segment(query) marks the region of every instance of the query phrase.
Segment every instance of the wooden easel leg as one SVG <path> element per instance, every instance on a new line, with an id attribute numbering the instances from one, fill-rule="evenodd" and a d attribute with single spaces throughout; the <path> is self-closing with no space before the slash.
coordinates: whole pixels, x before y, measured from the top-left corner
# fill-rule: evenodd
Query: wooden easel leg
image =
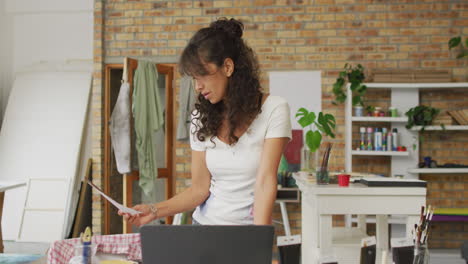
<path id="1" fill-rule="evenodd" d="M 0 192 L 0 253 L 3 253 L 4 251 L 3 239 L 2 232 L 2 228 L 1 224 L 2 218 L 3 205 L 4 199 L 4 192 Z"/>

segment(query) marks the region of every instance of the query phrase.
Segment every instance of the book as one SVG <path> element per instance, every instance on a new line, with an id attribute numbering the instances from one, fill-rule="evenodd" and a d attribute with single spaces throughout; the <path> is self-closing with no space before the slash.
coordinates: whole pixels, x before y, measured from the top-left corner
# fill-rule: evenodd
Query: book
<path id="1" fill-rule="evenodd" d="M 364 178 L 360 180 L 360 183 L 364 184 L 370 187 L 426 187 L 427 185 L 427 181 L 408 179 L 391 178 L 385 177 L 387 178 L 380 177 L 382 178 Z"/>

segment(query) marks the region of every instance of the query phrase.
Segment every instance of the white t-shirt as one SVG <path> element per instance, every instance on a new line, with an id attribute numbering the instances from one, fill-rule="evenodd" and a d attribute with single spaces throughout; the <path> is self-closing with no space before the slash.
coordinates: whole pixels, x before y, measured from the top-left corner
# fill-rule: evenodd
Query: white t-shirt
<path id="1" fill-rule="evenodd" d="M 264 102 L 260 113 L 235 145 L 230 146 L 216 137 L 213 138 L 214 143 L 210 141 L 210 137 L 206 137 L 204 141 L 199 141 L 192 132 L 190 138 L 191 148 L 196 151 L 205 151 L 207 167 L 211 174 L 210 194 L 208 199 L 195 209 L 193 217 L 199 223 L 205 225 L 244 225 L 253 224 L 254 187 L 265 139 L 287 137 L 291 139 L 292 134 L 291 130 L 290 111 L 288 103 L 282 97 L 269 95 Z M 192 123 L 191 132 L 195 131 L 195 127 Z"/>

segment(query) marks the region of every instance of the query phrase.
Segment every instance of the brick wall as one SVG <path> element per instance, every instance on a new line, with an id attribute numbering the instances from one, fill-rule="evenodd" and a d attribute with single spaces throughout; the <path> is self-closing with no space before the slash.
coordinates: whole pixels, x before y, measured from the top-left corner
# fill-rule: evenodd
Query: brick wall
<path id="1" fill-rule="evenodd" d="M 447 42 L 450 37 L 462 34 L 468 36 L 468 2 L 461 0 L 442 1 L 378 0 L 263 0 L 216 1 L 181 1 L 109 0 L 104 2 L 96 1 L 95 22 L 95 67 L 93 97 L 94 134 L 94 177 L 99 181 L 101 176 L 102 146 L 102 63 L 121 62 L 121 57 L 148 58 L 166 62 L 176 62 L 178 56 L 192 34 L 220 16 L 235 17 L 242 20 L 246 26 L 245 38 L 257 53 L 263 71 L 262 84 L 268 90 L 267 70 L 322 70 L 323 109 L 338 117 L 338 133 L 334 145 L 344 149 L 344 107 L 332 105 L 331 85 L 345 63 L 360 63 L 369 69 L 393 69 L 397 68 L 420 69 L 450 69 L 455 81 L 466 80 L 468 73 L 467 65 L 455 58 L 447 49 Z M 448 203 L 452 206 L 466 207 L 467 193 L 452 195 L 452 190 L 456 190 L 467 178 L 467 174 L 454 176 L 440 175 L 427 175 L 422 178 L 429 180 L 429 203 Z M 176 175 L 177 191 L 183 190 L 189 182 L 190 174 L 190 150 L 188 144 L 177 142 L 176 147 Z M 436 151 L 437 155 L 431 154 L 439 159 L 456 159 L 466 156 L 466 152 L 444 151 L 445 146 L 435 142 L 422 150 L 422 155 Z M 293 233 L 300 233 L 300 205 L 288 205 Z M 434 232 L 434 244 L 438 247 L 453 247 L 459 244 L 451 242 L 455 238 Z M 462 239 L 459 234 L 466 234 L 468 227 L 461 225 L 447 225 L 441 224 L 439 228 L 457 236 L 458 242 Z M 102 205 L 98 197 L 94 197 L 94 231 L 100 231 Z M 467 91 L 462 91 L 457 96 L 441 95 L 433 104 L 444 103 L 449 106 L 453 100 L 459 102 L 460 98 L 467 98 Z M 450 137 L 450 142 L 461 142 L 466 146 L 468 139 L 464 133 L 454 132 Z M 385 171 L 388 159 L 377 159 L 376 171 Z M 356 164 L 367 170 L 365 160 Z M 280 219 L 279 209 L 275 207 L 275 218 Z M 341 224 L 342 218 L 336 217 L 336 224 Z M 339 151 L 342 157 L 336 160 L 343 162 L 343 151 Z M 430 95 L 421 100 L 432 100 Z M 178 84 L 175 91 L 178 97 Z"/>

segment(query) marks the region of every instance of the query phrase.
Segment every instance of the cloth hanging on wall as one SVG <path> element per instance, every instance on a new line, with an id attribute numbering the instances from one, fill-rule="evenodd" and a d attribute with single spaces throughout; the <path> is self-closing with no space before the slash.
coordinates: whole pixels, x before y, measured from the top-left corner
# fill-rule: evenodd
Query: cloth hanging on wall
<path id="1" fill-rule="evenodd" d="M 195 101 L 196 99 L 194 91 L 193 82 L 192 78 L 189 76 L 185 76 L 181 78 L 180 86 L 179 117 L 177 129 L 177 140 L 183 141 L 184 140 L 189 140 L 189 131 L 191 119 L 191 113 L 194 108 Z"/>
<path id="2" fill-rule="evenodd" d="M 130 131 L 131 127 L 130 120 L 130 85 L 126 82 L 122 82 L 116 104 L 112 113 L 110 123 L 110 132 L 111 140 L 114 151 L 116 162 L 118 172 L 122 174 L 129 173 L 131 172 L 131 158 L 130 160 L 131 152 L 131 140 Z"/>
<path id="3" fill-rule="evenodd" d="M 150 195 L 153 189 L 154 181 L 157 177 L 157 165 L 153 139 L 154 133 L 164 125 L 163 110 L 161 106 L 158 83 L 158 75 L 154 62 L 138 61 L 138 66 L 135 72 L 134 80 L 133 103 L 132 107 L 133 113 L 136 138 L 136 148 L 138 157 L 139 171 L 139 184 L 146 195 Z"/>
<path id="4" fill-rule="evenodd" d="M 124 57 L 124 69 L 122 78 L 122 82 L 116 103 L 113 110 L 110 121 L 110 133 L 112 145 L 114 151 L 116 162 L 118 172 L 122 174 L 129 173 L 131 172 L 131 138 L 130 93 L 130 86 L 127 80 L 127 59 Z"/>

